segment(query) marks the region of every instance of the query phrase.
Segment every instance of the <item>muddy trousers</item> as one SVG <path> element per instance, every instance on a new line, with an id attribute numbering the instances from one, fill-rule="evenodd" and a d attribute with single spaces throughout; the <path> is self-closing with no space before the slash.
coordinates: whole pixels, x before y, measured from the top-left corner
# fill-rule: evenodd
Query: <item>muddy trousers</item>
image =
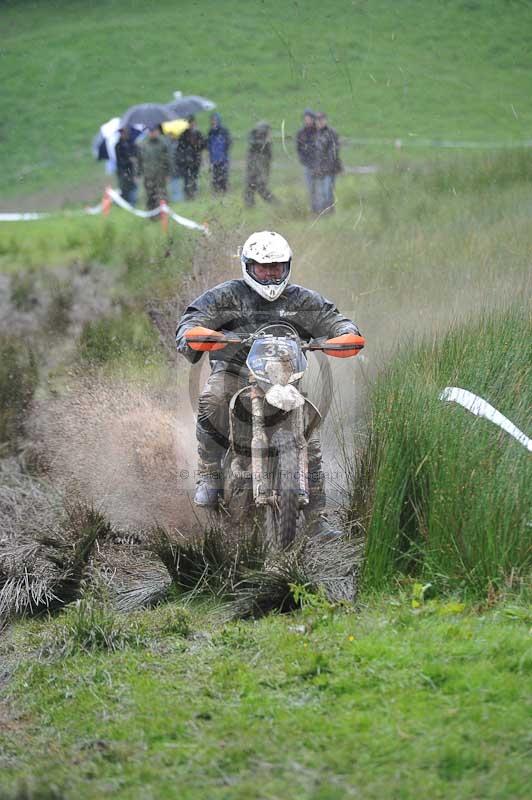
<path id="1" fill-rule="evenodd" d="M 199 473 L 219 476 L 222 458 L 229 445 L 229 404 L 232 397 L 237 391 L 248 384 L 247 376 L 235 374 L 226 370 L 219 369 L 211 373 L 199 398 L 196 432 L 198 443 Z M 325 505 L 324 475 L 322 468 L 322 458 L 319 426 L 311 434 L 307 443 L 308 455 L 309 499 L 309 510 L 320 511 Z"/>
<path id="2" fill-rule="evenodd" d="M 214 192 L 218 192 L 225 193 L 228 188 L 229 164 L 225 161 L 220 163 L 214 163 L 211 165 L 212 175 L 212 188 Z"/>
<path id="3" fill-rule="evenodd" d="M 166 179 L 163 178 L 159 180 L 147 179 L 145 177 L 144 184 L 146 199 L 147 210 L 153 210 L 157 209 L 162 201 L 168 202 Z"/>
<path id="4" fill-rule="evenodd" d="M 266 202 L 270 203 L 274 202 L 274 197 L 267 185 L 267 177 L 253 174 L 247 177 L 244 199 L 246 206 L 251 207 L 255 204 L 255 192 Z"/>

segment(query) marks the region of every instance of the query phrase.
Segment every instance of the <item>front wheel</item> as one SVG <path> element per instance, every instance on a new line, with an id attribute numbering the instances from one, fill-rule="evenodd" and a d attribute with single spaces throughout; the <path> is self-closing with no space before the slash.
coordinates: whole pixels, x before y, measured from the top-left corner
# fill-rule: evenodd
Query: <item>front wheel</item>
<path id="1" fill-rule="evenodd" d="M 292 432 L 284 430 L 278 430 L 273 435 L 270 441 L 272 454 L 269 460 L 269 471 L 272 501 L 266 508 L 266 534 L 269 542 L 273 545 L 284 549 L 290 545 L 295 538 L 299 513 L 299 470 L 298 453 L 295 438 Z"/>

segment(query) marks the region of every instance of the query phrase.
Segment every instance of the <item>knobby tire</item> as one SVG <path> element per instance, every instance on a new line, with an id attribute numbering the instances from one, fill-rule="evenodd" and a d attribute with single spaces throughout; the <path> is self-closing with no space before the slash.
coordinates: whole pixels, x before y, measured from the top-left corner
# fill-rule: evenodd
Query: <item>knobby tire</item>
<path id="1" fill-rule="evenodd" d="M 270 441 L 270 445 L 274 453 L 270 459 L 271 486 L 276 495 L 276 501 L 275 506 L 268 506 L 266 510 L 266 519 L 267 535 L 270 542 L 283 549 L 289 546 L 295 538 L 299 513 L 299 472 L 298 453 L 294 435 L 291 431 L 279 430 L 274 433 Z"/>

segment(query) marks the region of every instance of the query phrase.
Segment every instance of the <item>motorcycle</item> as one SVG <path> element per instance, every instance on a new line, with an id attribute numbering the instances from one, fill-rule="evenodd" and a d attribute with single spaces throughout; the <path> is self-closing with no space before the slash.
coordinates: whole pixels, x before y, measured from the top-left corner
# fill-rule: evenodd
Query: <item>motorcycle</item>
<path id="1" fill-rule="evenodd" d="M 231 397 L 229 408 L 229 435 L 223 464 L 223 506 L 237 523 L 250 518 L 250 511 L 261 516 L 268 542 L 274 546 L 283 549 L 289 546 L 295 537 L 301 512 L 309 505 L 308 442 L 311 435 L 320 424 L 322 415 L 318 409 L 301 391 L 300 384 L 308 365 L 305 353 L 318 350 L 329 356 L 342 358 L 356 356 L 365 345 L 364 337 L 350 333 L 326 340 L 302 341 L 294 327 L 287 323 L 271 323 L 263 326 L 254 333 L 243 335 L 220 332 L 201 327 L 192 328 L 186 334 L 187 343 L 191 349 L 199 351 L 219 350 L 231 345 L 249 346 L 246 364 L 249 374 L 248 383 Z"/>

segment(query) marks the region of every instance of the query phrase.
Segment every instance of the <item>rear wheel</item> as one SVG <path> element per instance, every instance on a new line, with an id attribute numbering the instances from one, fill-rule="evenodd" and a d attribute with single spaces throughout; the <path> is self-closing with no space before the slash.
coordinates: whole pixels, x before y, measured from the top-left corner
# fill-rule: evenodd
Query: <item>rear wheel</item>
<path id="1" fill-rule="evenodd" d="M 266 532 L 269 542 L 277 547 L 286 548 L 295 538 L 299 513 L 299 473 L 298 454 L 295 438 L 292 432 L 284 430 L 278 430 L 273 435 L 270 441 L 270 447 L 273 452 L 269 462 L 269 471 L 273 500 L 266 508 Z"/>

